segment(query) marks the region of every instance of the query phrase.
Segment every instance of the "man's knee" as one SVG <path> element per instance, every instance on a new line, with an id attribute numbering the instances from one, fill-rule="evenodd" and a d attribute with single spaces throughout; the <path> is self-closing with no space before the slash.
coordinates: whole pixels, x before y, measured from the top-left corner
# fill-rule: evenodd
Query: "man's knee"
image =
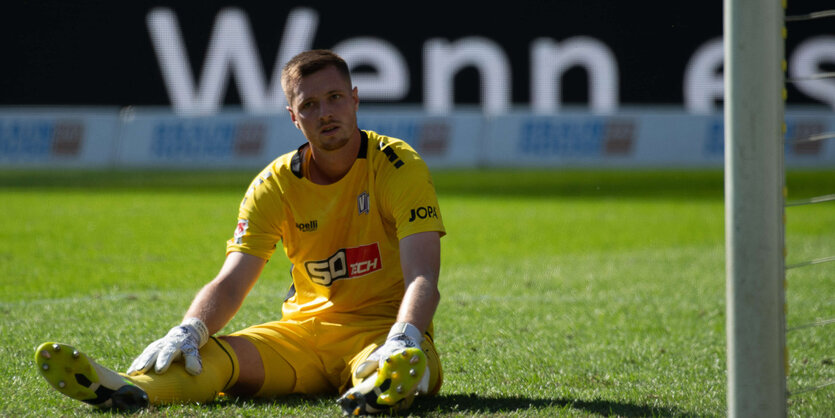
<path id="1" fill-rule="evenodd" d="M 421 348 L 427 356 L 427 365 L 430 372 L 430 376 L 428 390 L 428 395 L 433 395 L 438 393 L 443 383 L 443 372 L 439 356 L 433 343 L 427 339 L 421 344 Z"/>
<path id="2" fill-rule="evenodd" d="M 231 387 L 228 391 L 231 395 L 246 396 L 251 396 L 257 393 L 263 385 L 265 377 L 264 366 L 260 354 L 255 346 L 251 341 L 244 337 L 238 336 L 222 336 L 221 339 L 231 347 L 237 360 L 239 369 L 237 381 Z"/>

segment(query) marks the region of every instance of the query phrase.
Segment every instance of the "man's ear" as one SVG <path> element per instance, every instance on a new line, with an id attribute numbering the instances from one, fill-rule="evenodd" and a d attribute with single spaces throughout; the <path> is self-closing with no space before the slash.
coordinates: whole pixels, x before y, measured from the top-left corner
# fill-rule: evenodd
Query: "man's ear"
<path id="1" fill-rule="evenodd" d="M 295 114 L 290 106 L 286 106 L 286 108 L 288 111 L 290 115 L 291 120 L 296 128 L 300 130 L 301 130 L 300 126 Z"/>
<path id="2" fill-rule="evenodd" d="M 355 111 L 359 110 L 358 109 L 359 101 L 358 89 L 355 85 L 353 88 L 351 93 L 354 104 Z"/>

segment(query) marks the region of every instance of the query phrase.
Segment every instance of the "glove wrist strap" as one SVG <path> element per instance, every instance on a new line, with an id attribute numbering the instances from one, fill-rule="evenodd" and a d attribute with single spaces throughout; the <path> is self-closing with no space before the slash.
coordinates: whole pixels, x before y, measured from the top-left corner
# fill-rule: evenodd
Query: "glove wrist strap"
<path id="1" fill-rule="evenodd" d="M 207 327 L 203 321 L 198 318 L 194 317 L 190 317 L 183 320 L 183 322 L 179 325 L 190 327 L 195 330 L 198 336 L 199 342 L 198 348 L 202 347 L 208 340 L 209 336 L 209 332 Z"/>
<path id="2" fill-rule="evenodd" d="M 415 341 L 418 346 L 422 343 L 423 339 L 424 339 L 422 334 L 419 329 L 410 323 L 406 322 L 397 322 L 392 326 L 387 338 L 390 339 L 398 335 L 405 335 Z"/>

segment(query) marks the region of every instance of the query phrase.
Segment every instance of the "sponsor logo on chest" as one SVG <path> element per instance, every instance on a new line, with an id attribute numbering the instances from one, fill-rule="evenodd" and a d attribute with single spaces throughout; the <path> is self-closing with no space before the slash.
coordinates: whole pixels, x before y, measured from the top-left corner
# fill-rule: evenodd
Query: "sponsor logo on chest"
<path id="1" fill-rule="evenodd" d="M 317 230 L 318 228 L 318 220 L 311 220 L 311 221 L 300 223 L 296 223 L 296 228 L 301 232 L 313 232 Z"/>
<path id="2" fill-rule="evenodd" d="M 377 242 L 357 247 L 345 248 L 339 250 L 325 260 L 308 261 L 303 264 L 312 282 L 325 286 L 331 286 L 334 281 L 342 279 L 351 279 L 363 276 L 382 269 L 382 260 Z"/>

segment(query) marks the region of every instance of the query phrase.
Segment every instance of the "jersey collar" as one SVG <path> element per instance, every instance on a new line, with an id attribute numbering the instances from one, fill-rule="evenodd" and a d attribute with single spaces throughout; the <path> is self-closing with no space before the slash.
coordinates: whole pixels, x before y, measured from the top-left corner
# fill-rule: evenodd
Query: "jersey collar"
<path id="1" fill-rule="evenodd" d="M 290 166 L 291 172 L 299 179 L 303 178 L 303 170 L 302 165 L 303 159 L 302 157 L 304 148 L 308 146 L 307 142 L 298 147 L 294 155 L 292 156 Z M 368 136 L 366 132 L 360 129 L 361 141 L 357 157 L 359 159 L 366 159 L 368 151 Z"/>

